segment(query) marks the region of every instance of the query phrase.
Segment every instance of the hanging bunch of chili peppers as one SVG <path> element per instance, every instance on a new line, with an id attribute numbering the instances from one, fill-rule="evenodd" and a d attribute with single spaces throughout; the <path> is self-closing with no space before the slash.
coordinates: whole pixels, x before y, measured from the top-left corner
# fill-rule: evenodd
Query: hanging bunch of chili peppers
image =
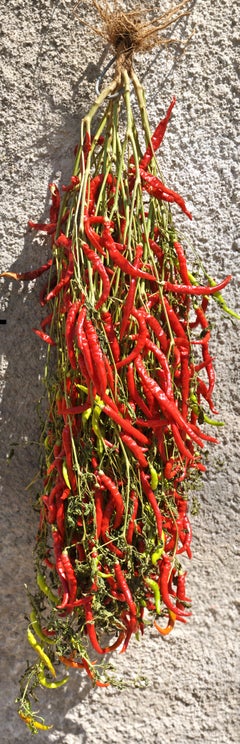
<path id="1" fill-rule="evenodd" d="M 121 75 L 102 92 L 82 122 L 80 142 L 70 183 L 60 191 L 54 183 L 50 184 L 51 199 L 50 220 L 47 224 L 29 223 L 31 228 L 51 235 L 51 257 L 44 266 L 24 274 L 6 274 L 21 280 L 31 280 L 48 271 L 48 279 L 41 292 L 40 303 L 47 312 L 40 329 L 33 330 L 48 346 L 46 377 L 48 408 L 43 436 L 45 463 L 43 490 L 39 498 L 40 521 L 36 549 L 38 597 L 31 597 L 32 609 L 27 638 L 37 654 L 37 663 L 28 669 L 22 680 L 22 695 L 19 714 L 34 731 L 45 726 L 31 713 L 31 696 L 37 684 L 52 689 L 66 683 L 67 677 L 56 681 L 55 663 L 85 670 L 97 686 L 109 684 L 107 672 L 103 680 L 101 664 L 96 666 L 88 654 L 89 642 L 97 654 L 103 655 L 118 648 L 125 652 L 132 636 L 143 633 L 146 625 L 153 623 L 161 635 L 168 635 L 176 622 L 185 622 L 191 614 L 190 601 L 186 591 L 186 570 L 181 558 L 191 558 L 191 526 L 188 513 L 188 490 L 197 474 L 206 470 L 203 461 L 203 444 L 218 441 L 199 426 L 203 422 L 218 424 L 208 416 L 208 409 L 215 416 L 213 397 L 215 374 L 209 345 L 211 332 L 206 313 L 211 295 L 229 313 L 220 292 L 230 282 L 230 275 L 219 284 L 210 279 L 203 287 L 188 269 L 186 256 L 175 229 L 170 205 L 177 205 L 190 220 L 191 215 L 182 197 L 164 183 L 159 175 L 155 153 L 160 146 L 175 103 L 174 99 L 151 137 L 142 88 L 127 58 L 129 63 L 121 65 Z M 130 94 L 131 87 L 138 105 L 147 147 L 142 155 Z M 102 635 L 116 637 L 106 645 Z"/>

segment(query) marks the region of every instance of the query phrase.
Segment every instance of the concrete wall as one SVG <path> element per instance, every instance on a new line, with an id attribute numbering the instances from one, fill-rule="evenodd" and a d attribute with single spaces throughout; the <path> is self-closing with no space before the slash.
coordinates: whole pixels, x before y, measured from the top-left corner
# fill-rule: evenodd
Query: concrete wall
<path id="1" fill-rule="evenodd" d="M 193 558 L 189 573 L 189 592 L 193 602 L 193 617 L 187 625 L 181 623 L 169 639 L 163 640 L 151 629 L 141 642 L 133 641 L 126 655 L 115 655 L 113 659 L 117 672 L 127 683 L 123 688 L 92 689 L 88 677 L 73 673 L 66 689 L 43 694 L 39 707 L 53 725 L 52 732 L 38 735 L 39 744 L 46 741 L 68 744 L 127 744 L 140 741 L 149 744 L 165 741 L 169 744 L 232 744 L 239 740 L 239 711 L 237 697 L 237 598 L 236 593 L 239 526 L 237 522 L 239 405 L 237 324 L 221 314 L 214 306 L 212 310 L 213 336 L 212 346 L 218 378 L 215 401 L 226 424 L 217 447 L 209 449 L 208 470 L 200 491 L 201 511 L 193 520 Z M 3 154 L 1 166 L 1 268 L 22 271 L 39 265 L 48 255 L 48 241 L 31 234 L 27 230 L 27 218 L 40 219 L 47 216 L 49 182 L 59 179 L 66 184 L 73 162 L 73 149 L 78 140 L 80 120 L 94 98 L 95 79 L 100 66 L 109 59 L 105 44 L 80 22 L 86 19 L 95 27 L 96 17 L 90 3 L 80 2 L 77 17 L 72 14 L 74 3 L 69 0 L 1 0 L 0 15 L 3 26 L 3 95 L 1 116 L 3 120 Z M 191 4 L 192 13 L 171 35 L 186 38 L 196 25 L 196 33 L 181 56 L 179 46 L 154 50 L 136 61 L 136 68 L 145 86 L 148 111 L 152 128 L 164 113 L 173 93 L 178 99 L 161 152 L 161 165 L 167 184 L 182 193 L 193 213 L 192 225 L 174 208 L 176 222 L 196 247 L 209 271 L 218 281 L 230 272 L 234 280 L 224 294 L 229 304 L 237 310 L 240 238 L 237 229 L 237 198 L 236 194 L 238 101 L 237 94 L 237 3 L 226 0 L 197 0 Z M 31 490 L 25 488 L 37 474 L 39 424 L 35 406 L 43 391 L 41 380 L 46 352 L 30 329 L 39 324 L 41 313 L 38 303 L 39 283 L 20 287 L 5 280 L 1 286 L 2 294 L 0 319 L 7 319 L 7 325 L 0 324 L 1 378 L 1 625 L 1 740 L 3 744 L 30 742 L 31 736 L 17 716 L 14 701 L 18 693 L 18 679 L 25 669 L 26 658 L 32 658 L 25 636 L 28 607 L 24 584 L 34 587 L 32 554 L 38 519 L 31 507 Z M 168 2 L 147 2 L 157 12 L 172 5 Z"/>

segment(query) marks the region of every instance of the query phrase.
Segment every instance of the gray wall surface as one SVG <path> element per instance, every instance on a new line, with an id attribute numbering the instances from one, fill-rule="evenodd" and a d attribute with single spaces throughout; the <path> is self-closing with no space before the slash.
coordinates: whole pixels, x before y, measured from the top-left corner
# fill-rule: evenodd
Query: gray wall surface
<path id="1" fill-rule="evenodd" d="M 226 427 L 219 432 L 220 445 L 209 447 L 208 469 L 199 494 L 202 509 L 193 520 L 193 557 L 189 571 L 188 590 L 193 602 L 193 615 L 187 625 L 181 623 L 169 638 L 163 639 L 151 628 L 140 642 L 132 641 L 126 655 L 115 654 L 112 660 L 126 686 L 93 690 L 88 678 L 79 672 L 72 673 L 67 688 L 43 693 L 37 707 L 54 726 L 48 734 L 39 733 L 37 741 L 61 744 L 158 744 L 164 740 L 169 744 L 232 744 L 239 741 L 239 671 L 237 637 L 238 614 L 237 591 L 237 561 L 239 531 L 237 503 L 239 488 L 239 394 L 238 323 L 223 315 L 212 302 L 212 348 L 217 374 L 215 402 Z M 105 43 L 80 21 L 96 25 L 96 15 L 90 3 L 81 2 L 74 16 L 72 0 L 0 0 L 3 93 L 1 110 L 3 147 L 1 161 L 1 270 L 23 271 L 38 266 L 49 255 L 48 240 L 29 232 L 26 220 L 47 218 L 49 181 L 68 182 L 73 162 L 73 150 L 78 140 L 80 121 L 95 97 L 95 81 L 100 67 L 110 59 Z M 210 273 L 219 281 L 230 272 L 234 278 L 224 293 L 227 302 L 239 312 L 238 293 L 240 243 L 237 206 L 237 130 L 239 121 L 237 63 L 238 3 L 227 0 L 195 0 L 190 18 L 185 18 L 170 35 L 187 39 L 195 26 L 195 33 L 182 53 L 179 45 L 157 48 L 136 60 L 136 69 L 145 87 L 147 106 L 152 130 L 164 114 L 173 94 L 178 98 L 159 158 L 166 183 L 183 195 L 193 214 L 192 225 L 173 208 L 176 224 L 198 251 Z M 33 656 L 26 640 L 28 604 L 24 584 L 34 587 L 33 551 L 38 519 L 31 506 L 32 489 L 25 489 L 37 474 L 39 423 L 35 405 L 43 393 L 42 379 L 46 350 L 30 329 L 40 324 L 41 310 L 38 301 L 40 282 L 22 286 L 2 279 L 0 317 L 8 322 L 0 325 L 1 392 L 1 665 L 1 744 L 31 742 L 31 735 L 17 716 L 14 701 L 18 693 L 18 679 Z M 174 3 L 146 2 L 157 13 Z"/>

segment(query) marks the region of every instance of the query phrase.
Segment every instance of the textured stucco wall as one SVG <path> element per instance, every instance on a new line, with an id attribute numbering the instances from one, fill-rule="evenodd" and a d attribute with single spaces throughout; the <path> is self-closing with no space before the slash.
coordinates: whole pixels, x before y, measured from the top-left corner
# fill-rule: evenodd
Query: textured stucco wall
<path id="1" fill-rule="evenodd" d="M 239 676 L 237 633 L 236 568 L 239 532 L 237 511 L 239 456 L 238 326 L 212 307 L 212 320 L 214 325 L 212 350 L 215 357 L 218 380 L 215 400 L 226 423 L 218 446 L 209 451 L 208 472 L 202 483 L 200 514 L 194 518 L 193 560 L 189 572 L 189 593 L 193 600 L 193 616 L 187 626 L 180 624 L 168 640 L 162 640 L 151 629 L 141 642 L 133 641 L 126 655 L 115 655 L 113 660 L 118 672 L 127 682 L 126 689 L 91 689 L 88 678 L 73 673 L 66 689 L 43 695 L 39 707 L 54 726 L 50 734 L 38 734 L 39 744 L 46 741 L 68 744 L 125 744 L 131 742 L 181 744 L 230 744 L 239 741 L 239 710 L 237 696 Z M 3 148 L 1 162 L 1 269 L 20 271 L 36 266 L 48 255 L 47 242 L 27 232 L 27 218 L 39 219 L 47 215 L 47 183 L 58 179 L 66 183 L 73 161 L 73 149 L 78 139 L 80 119 L 94 99 L 94 83 L 98 69 L 107 58 L 105 44 L 80 22 L 82 18 L 97 23 L 90 3 L 79 3 L 78 19 L 71 13 L 75 2 L 43 0 L 0 0 L 0 13 L 3 29 L 2 73 L 4 82 L 1 117 L 3 121 Z M 152 128 L 164 113 L 173 93 L 178 99 L 161 152 L 161 163 L 166 183 L 182 193 L 193 213 L 192 226 L 174 209 L 177 225 L 190 237 L 212 274 L 219 280 L 231 271 L 234 278 L 225 295 L 229 303 L 237 309 L 237 278 L 240 245 L 236 196 L 238 102 L 237 55 L 238 3 L 227 0 L 196 0 L 192 5 L 192 15 L 171 33 L 187 36 L 196 24 L 196 33 L 182 56 L 178 46 L 151 52 L 135 63 L 146 88 L 147 105 Z M 0 326 L 1 389 L 1 625 L 1 740 L 3 744 L 30 742 L 31 738 L 16 714 L 14 700 L 18 692 L 18 679 L 31 655 L 25 640 L 27 601 L 23 583 L 33 584 L 32 553 L 38 520 L 31 508 L 31 496 L 26 487 L 36 474 L 38 466 L 38 420 L 35 405 L 43 391 L 41 383 L 45 351 L 30 329 L 39 324 L 40 310 L 38 303 L 39 283 L 22 287 L 4 280 L 1 287 L 1 319 L 6 318 L 8 324 Z M 148 2 L 156 11 L 172 5 L 167 2 Z"/>

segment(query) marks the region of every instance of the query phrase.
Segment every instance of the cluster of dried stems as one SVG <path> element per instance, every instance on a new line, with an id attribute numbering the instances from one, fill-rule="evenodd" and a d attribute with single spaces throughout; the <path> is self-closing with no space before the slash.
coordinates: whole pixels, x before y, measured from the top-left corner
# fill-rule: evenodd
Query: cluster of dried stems
<path id="1" fill-rule="evenodd" d="M 146 20 L 146 15 L 151 9 L 141 5 L 137 5 L 135 9 L 127 11 L 117 0 L 113 0 L 111 4 L 105 0 L 100 3 L 96 0 L 92 0 L 92 4 L 96 9 L 101 20 L 102 24 L 100 28 L 96 27 L 92 28 L 93 31 L 105 39 L 113 48 L 118 58 L 121 59 L 123 64 L 128 62 L 128 66 L 131 66 L 131 60 L 134 53 L 139 51 L 144 52 L 152 48 L 157 45 L 168 44 L 174 40 L 167 38 L 163 38 L 161 33 L 183 16 L 188 15 L 189 11 L 183 10 L 184 7 L 190 0 L 183 0 L 172 8 L 155 17 L 151 20 Z M 75 10 L 79 5 L 78 1 Z"/>

